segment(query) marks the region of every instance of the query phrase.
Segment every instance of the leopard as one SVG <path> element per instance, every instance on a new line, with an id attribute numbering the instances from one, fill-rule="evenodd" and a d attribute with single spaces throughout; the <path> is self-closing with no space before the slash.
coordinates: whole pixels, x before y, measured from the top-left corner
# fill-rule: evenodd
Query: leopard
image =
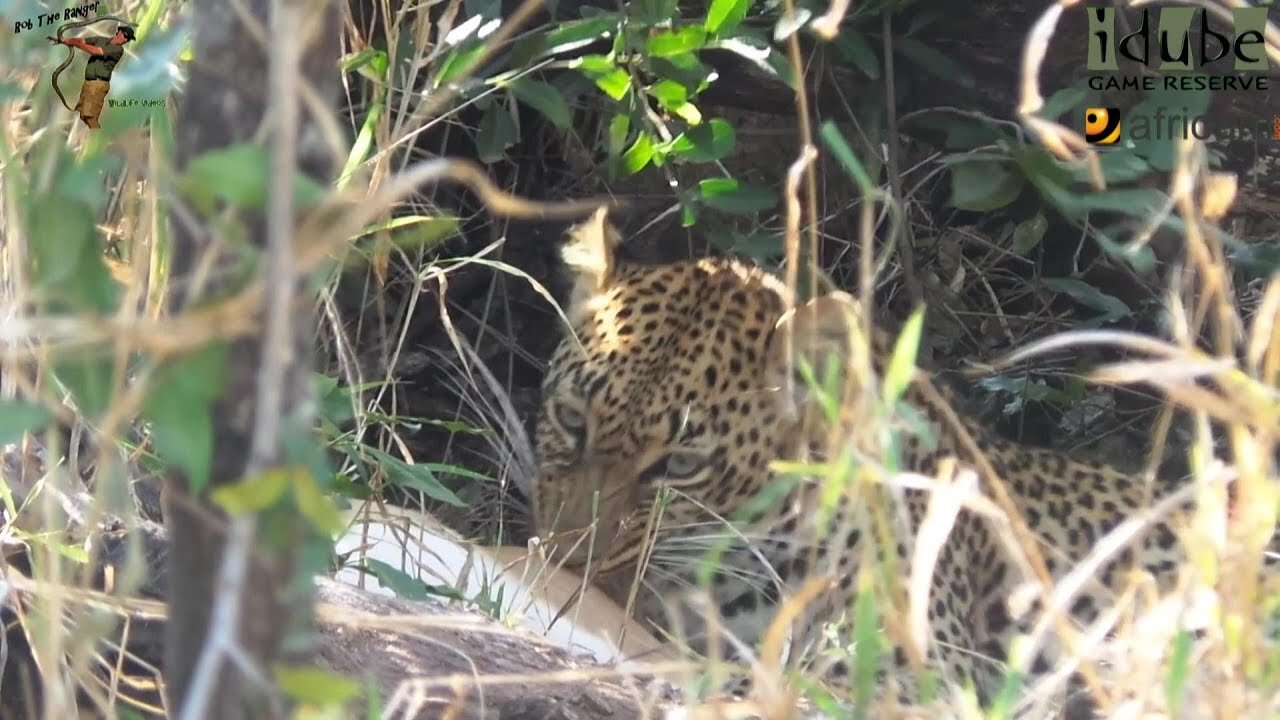
<path id="1" fill-rule="evenodd" d="M 1190 511 L 1190 501 L 1176 497 L 1177 483 L 1155 482 L 1109 465 L 1006 439 L 973 415 L 956 410 L 955 394 L 912 365 L 899 401 L 903 416 L 894 421 L 868 399 L 867 378 L 902 377 L 895 339 L 876 329 L 855 297 L 834 289 L 798 303 L 789 283 L 753 262 L 718 255 L 654 264 L 626 260 L 621 256 L 622 235 L 603 209 L 569 232 L 562 252 L 572 285 L 564 310 L 567 331 L 548 360 L 536 422 L 537 473 L 531 487 L 532 526 L 568 567 L 589 569 L 591 579 L 639 618 L 698 653 L 742 659 L 767 638 L 787 598 L 807 598 L 789 625 L 790 648 L 828 683 L 850 678 L 849 655 L 814 650 L 848 641 L 830 635 L 867 589 L 868 557 L 896 561 L 898 589 L 910 589 L 922 528 L 943 528 L 945 539 L 934 544 L 932 568 L 911 611 L 895 605 L 880 617 L 901 627 L 890 661 L 908 679 L 923 665 L 952 687 L 970 688 L 981 702 L 990 702 L 1009 677 L 1008 651 L 1015 636 L 1028 636 L 1038 615 L 1015 601 L 1042 583 L 1060 581 L 1119 526 L 1165 501 L 1173 513 Z M 1136 570 L 1168 591 L 1186 564 L 1172 514 L 1143 521 L 1128 544 L 1097 563 L 1062 612 L 1077 630 L 1096 621 Z M 850 467 L 881 467 L 918 481 L 898 491 L 884 483 L 848 484 L 837 494 L 786 469 L 786 460 L 831 466 L 833 457 L 855 458 Z M 1024 682 L 1050 671 L 1066 635 L 1050 632 L 1024 666 Z M 922 688 L 909 679 L 896 683 L 900 702 L 918 699 Z M 879 523 L 870 511 L 876 498 L 887 501 Z M 962 505 L 949 516 L 940 497 Z M 927 620 L 913 635 L 907 617 Z"/>

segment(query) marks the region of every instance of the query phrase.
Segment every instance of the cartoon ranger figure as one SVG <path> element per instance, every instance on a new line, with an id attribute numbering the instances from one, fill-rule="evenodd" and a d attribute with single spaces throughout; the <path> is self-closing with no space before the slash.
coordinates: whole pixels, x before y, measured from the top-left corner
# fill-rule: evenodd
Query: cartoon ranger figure
<path id="1" fill-rule="evenodd" d="M 97 36 L 58 38 L 46 36 L 50 42 L 67 46 L 69 50 L 68 60 L 53 74 L 53 86 L 61 99 L 62 95 L 57 86 L 56 76 L 71 62 L 70 48 L 78 48 L 89 54 L 78 102 L 74 109 L 86 126 L 92 129 L 100 129 L 99 118 L 109 91 L 111 75 L 117 64 L 123 57 L 125 43 L 135 40 L 135 33 L 130 25 L 121 23 L 117 27 L 114 36 L 108 37 Z"/>

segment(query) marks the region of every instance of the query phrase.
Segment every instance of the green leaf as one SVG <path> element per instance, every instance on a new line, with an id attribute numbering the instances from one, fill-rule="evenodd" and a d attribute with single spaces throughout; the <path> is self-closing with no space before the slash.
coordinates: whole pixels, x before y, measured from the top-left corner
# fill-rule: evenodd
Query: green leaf
<path id="1" fill-rule="evenodd" d="M 833 44 L 838 54 L 845 60 L 851 63 L 871 79 L 880 79 L 880 64 L 879 59 L 863 35 L 853 29 L 842 29 Z"/>
<path id="2" fill-rule="evenodd" d="M 165 462 L 176 466 L 187 476 L 192 492 L 200 492 L 208 482 L 212 455 L 213 428 L 208 408 L 194 408 L 189 405 L 188 399 L 178 394 L 164 393 L 152 393 L 148 398 L 143 414 L 151 424 L 151 438 L 158 456 Z"/>
<path id="3" fill-rule="evenodd" d="M 16 539 L 34 545 L 39 545 L 52 551 L 63 557 L 80 564 L 86 564 L 89 560 L 89 555 L 84 545 L 62 541 L 62 535 L 54 533 L 27 533 L 7 526 L 6 531 L 11 532 Z"/>
<path id="4" fill-rule="evenodd" d="M 654 155 L 654 146 L 651 135 L 646 131 L 641 131 L 633 144 L 623 155 L 621 159 L 623 172 L 627 175 L 633 175 L 645 167 L 652 159 Z"/>
<path id="5" fill-rule="evenodd" d="M 487 475 L 454 465 L 439 463 L 423 463 L 420 465 L 432 472 L 439 473 L 446 473 L 477 481 L 490 482 L 496 482 L 495 479 Z"/>
<path id="6" fill-rule="evenodd" d="M 733 178 L 711 178 L 702 180 L 699 184 L 699 190 L 703 203 L 713 208 L 726 212 L 738 214 L 752 213 L 774 207 L 778 200 L 776 194 L 769 189 L 749 184 L 744 184 Z"/>
<path id="7" fill-rule="evenodd" d="M 675 110 L 675 114 L 691 126 L 697 126 L 701 124 L 702 118 L 701 111 L 692 103 L 686 102 Z"/>
<path id="8" fill-rule="evenodd" d="M 342 530 L 343 522 L 340 512 L 333 500 L 322 491 L 312 474 L 303 468 L 291 473 L 292 486 L 299 511 L 317 532 L 327 535 L 332 535 Z"/>
<path id="9" fill-rule="evenodd" d="M 429 599 L 431 594 L 426 583 L 384 562 L 371 558 L 364 558 L 364 567 L 375 576 L 381 584 L 389 589 L 398 597 L 409 600 L 422 601 Z"/>
<path id="10" fill-rule="evenodd" d="M 1152 171 L 1152 166 L 1137 152 L 1128 148 L 1120 148 L 1097 154 L 1103 176 L 1109 185 L 1128 183 L 1146 176 Z M 1090 181 L 1091 175 L 1090 168 L 1086 164 L 1072 167 L 1074 182 L 1085 183 Z"/>
<path id="11" fill-rule="evenodd" d="M 615 101 L 622 101 L 630 87 L 630 74 L 615 65 L 613 60 L 607 56 L 597 55 L 588 55 L 576 59 L 569 63 L 569 67 L 580 71 L 589 78 L 593 80 L 597 86 Z"/>
<path id="12" fill-rule="evenodd" d="M 517 99 L 535 109 L 560 129 L 567 129 L 571 122 L 569 105 L 557 87 L 544 81 L 528 78 L 521 78 L 511 82 L 508 86 Z"/>
<path id="13" fill-rule="evenodd" d="M 1132 152 L 1144 160 L 1153 168 L 1158 171 L 1167 172 L 1171 170 L 1175 164 L 1175 144 L 1173 140 L 1167 138 L 1150 137 L 1139 139 L 1132 139 Z"/>
<path id="14" fill-rule="evenodd" d="M 313 383 L 315 387 L 315 395 L 319 403 L 319 418 L 336 426 L 340 426 L 354 418 L 350 388 L 341 386 L 338 380 L 320 373 L 313 373 Z"/>
<path id="15" fill-rule="evenodd" d="M 631 17 L 643 24 L 652 25 L 658 25 L 672 20 L 676 13 L 678 0 L 635 0 L 630 5 Z"/>
<path id="16" fill-rule="evenodd" d="M 1105 232 L 1101 230 L 1095 230 L 1093 237 L 1107 254 L 1122 260 L 1129 264 L 1140 276 L 1148 277 L 1154 272 L 1157 261 L 1154 253 L 1148 244 L 1135 245 L 1114 240 Z"/>
<path id="17" fill-rule="evenodd" d="M 613 13 L 597 17 L 561 23 L 558 27 L 546 33 L 542 40 L 542 49 L 532 59 L 569 51 L 592 43 L 599 39 L 607 37 L 618 28 L 619 18 Z"/>
<path id="18" fill-rule="evenodd" d="M 480 162 L 491 163 L 504 158 L 506 148 L 514 144 L 517 138 L 517 131 L 504 104 L 494 103 L 487 108 L 480 122 L 476 137 L 477 153 Z"/>
<path id="19" fill-rule="evenodd" d="M 279 503 L 291 483 L 290 476 L 300 471 L 295 468 L 273 467 L 257 475 L 243 478 L 232 484 L 219 486 L 210 493 L 211 499 L 230 515 L 242 515 L 260 512 Z"/>
<path id="20" fill-rule="evenodd" d="M 693 227 L 697 222 L 697 207 L 692 203 L 681 200 L 681 227 L 686 228 Z"/>
<path id="21" fill-rule="evenodd" d="M 859 161 L 837 126 L 830 121 L 826 121 L 821 125 L 820 134 L 824 142 L 864 194 L 871 192 L 875 187 L 863 164 Z"/>
<path id="22" fill-rule="evenodd" d="M 665 79 L 659 81 L 649 88 L 649 92 L 658 100 L 660 105 L 683 119 L 691 125 L 698 125 L 701 121 L 701 114 L 693 104 L 688 101 L 688 92 L 684 85 L 672 80 Z"/>
<path id="23" fill-rule="evenodd" d="M 924 305 L 912 312 L 896 342 L 883 381 L 883 393 L 886 404 L 893 406 L 907 389 L 913 376 L 922 331 L 924 315 Z"/>
<path id="24" fill-rule="evenodd" d="M 1280 272 L 1280 243 L 1263 241 L 1238 244 L 1227 253 L 1228 260 L 1250 280 L 1264 278 Z"/>
<path id="25" fill-rule="evenodd" d="M 858 578 L 858 590 L 854 605 L 854 635 L 858 650 L 854 659 L 855 701 L 858 706 L 864 707 L 870 705 L 881 660 L 881 636 L 876 596 L 873 589 L 869 571 L 864 563 Z"/>
<path id="26" fill-rule="evenodd" d="M 732 125 L 723 119 L 715 118 L 686 132 L 685 136 L 694 144 L 692 150 L 685 154 L 686 159 L 699 162 L 719 160 L 730 154 L 736 145 L 736 134 Z"/>
<path id="27" fill-rule="evenodd" d="M 224 343 L 214 343 L 174 359 L 164 368 L 159 371 L 157 379 L 164 384 L 154 388 L 152 392 L 163 392 L 178 393 L 199 402 L 210 402 L 222 395 L 225 385 L 228 349 Z"/>
<path id="28" fill-rule="evenodd" d="M 612 58 L 606 55 L 592 54 L 594 55 L 585 55 L 570 61 L 569 66 L 571 68 L 580 70 L 589 77 L 594 77 L 598 75 L 607 73 L 617 69 L 617 66 Z"/>
<path id="29" fill-rule="evenodd" d="M 157 454 L 164 462 L 176 466 L 187 476 L 193 492 L 198 492 L 207 484 L 212 458 L 213 431 L 209 404 L 222 394 L 226 379 L 227 347 L 222 344 L 214 344 L 178 358 L 158 369 L 143 408 L 143 415 L 151 423 L 151 438 Z"/>
<path id="30" fill-rule="evenodd" d="M 684 54 L 701 49 L 706 44 L 707 34 L 703 27 L 694 25 L 687 25 L 677 30 L 662 30 L 649 37 L 647 45 L 649 55 L 656 57 L 666 57 Z"/>
<path id="31" fill-rule="evenodd" d="M 908 35 L 913 35 L 927 27 L 942 16 L 941 11 L 933 9 L 923 11 L 918 13 L 912 18 L 906 33 Z"/>
<path id="32" fill-rule="evenodd" d="M 383 245 L 382 252 L 392 249 L 410 252 L 422 251 L 432 249 L 458 232 L 459 220 L 454 217 L 433 217 L 418 215 L 397 217 L 362 230 L 360 237 L 364 237 L 390 231 L 389 248 Z M 354 267 L 363 259 L 373 255 L 347 255 L 346 267 Z"/>
<path id="33" fill-rule="evenodd" d="M 755 230 L 748 233 L 735 232 L 728 234 L 717 233 L 711 236 L 713 241 L 724 251 L 745 256 L 766 263 L 782 255 L 784 251 L 780 234 L 763 230 Z"/>
<path id="34" fill-rule="evenodd" d="M 371 105 L 359 132 L 349 152 L 336 185 L 338 189 L 344 189 L 354 175 L 356 171 L 365 161 L 370 151 L 374 146 L 376 132 L 386 108 L 385 95 L 379 95 Z"/>
<path id="35" fill-rule="evenodd" d="M 674 139 L 666 151 L 690 162 L 710 162 L 722 159 L 731 153 L 736 143 L 735 131 L 730 123 L 722 119 L 716 118 L 692 128 Z"/>
<path id="36" fill-rule="evenodd" d="M 870 193 L 875 187 L 863 164 L 859 161 L 837 126 L 830 121 L 825 121 L 820 128 L 820 134 L 824 142 L 864 194 Z"/>
<path id="37" fill-rule="evenodd" d="M 63 197 L 50 194 L 41 196 L 30 204 L 28 227 L 31 237 L 27 244 L 33 266 L 33 279 L 38 289 L 46 289 L 55 293 L 70 285 L 76 274 L 76 267 L 82 257 L 90 254 L 101 255 L 93 245 L 93 216 L 84 204 L 74 201 L 67 203 Z"/>
<path id="38" fill-rule="evenodd" d="M 1056 92 L 1046 100 L 1043 106 L 1037 115 L 1050 120 L 1056 120 L 1065 113 L 1080 107 L 1087 97 L 1089 92 L 1086 88 L 1073 86 L 1064 88 Z"/>
<path id="39" fill-rule="evenodd" d="M 950 118 L 944 121 L 947 148 L 969 151 L 977 147 L 996 143 L 1003 135 L 1002 131 L 994 127 L 988 121 L 965 118 Z"/>
<path id="40" fill-rule="evenodd" d="M 692 98 L 709 84 L 712 78 L 712 69 L 700 61 L 696 53 L 691 52 L 664 57 L 648 57 L 649 69 L 658 77 L 680 83 L 688 92 L 688 97 Z"/>
<path id="41" fill-rule="evenodd" d="M 626 95 L 630 87 L 631 76 L 619 67 L 594 78 L 596 85 L 611 98 L 616 101 L 621 101 Z"/>
<path id="42" fill-rule="evenodd" d="M 37 432 L 44 429 L 53 419 L 52 413 L 42 405 L 16 400 L 8 400 L 0 399 L 0 445 L 18 441 L 25 432 Z"/>
<path id="43" fill-rule="evenodd" d="M 343 73 L 357 72 L 375 83 L 385 83 L 389 66 L 389 58 L 386 51 L 372 48 L 367 48 L 361 52 L 349 54 L 342 62 L 342 69 Z"/>
<path id="44" fill-rule="evenodd" d="M 961 209 L 979 211 L 989 211 L 998 209 L 1011 203 L 1020 195 L 1024 186 L 1024 179 L 1021 174 L 1011 172 L 1004 163 L 981 160 L 956 164 L 950 168 L 952 183 L 951 205 Z"/>
<path id="45" fill-rule="evenodd" d="M 990 393 L 1003 393 L 1011 395 L 1013 399 L 1004 405 L 1002 412 L 1006 415 L 1013 415 L 1022 411 L 1027 403 L 1042 403 L 1063 406 L 1070 405 L 1074 400 L 1071 395 L 1049 385 L 1043 380 L 1032 380 L 1026 376 L 1012 377 L 1004 375 L 994 375 L 979 380 L 979 386 Z"/>
<path id="46" fill-rule="evenodd" d="M 1040 193 L 1061 208 L 1074 196 L 1066 190 L 1074 181 L 1071 171 L 1065 167 L 1043 148 L 1008 145 L 1004 147 L 1021 169 L 1024 175 L 1037 189 Z"/>
<path id="47" fill-rule="evenodd" d="M 455 50 L 447 55 L 441 64 L 440 69 L 432 83 L 432 87 L 438 88 L 472 70 L 485 50 L 486 43 L 479 43 L 467 48 Z"/>
<path id="48" fill-rule="evenodd" d="M 620 156 L 629 133 L 630 123 L 630 119 L 628 115 L 619 113 L 612 118 L 609 125 L 608 136 L 608 157 L 612 159 Z"/>
<path id="49" fill-rule="evenodd" d="M 298 472 L 323 493 L 331 492 L 333 482 L 338 475 L 332 462 L 334 455 L 331 451 L 331 446 L 308 425 L 296 422 L 288 422 L 281 429 L 279 439 L 282 452 L 277 464 L 284 466 L 298 468 Z"/>
<path id="50" fill-rule="evenodd" d="M 95 417 L 101 415 L 106 409 L 112 398 L 115 380 L 115 363 L 112 359 L 87 356 L 71 356 L 55 362 L 54 374 L 57 379 L 67 390 L 80 413 L 87 417 Z"/>
<path id="51" fill-rule="evenodd" d="M 712 0 L 704 24 L 705 30 L 709 33 L 715 33 L 726 34 L 731 32 L 744 20 L 751 5 L 751 0 Z"/>
<path id="52" fill-rule="evenodd" d="M 1025 255 L 1040 244 L 1047 230 L 1047 220 L 1043 212 L 1038 212 L 1035 216 L 1019 223 L 1013 230 L 1011 251 L 1020 257 Z"/>
<path id="53" fill-rule="evenodd" d="M 331 482 L 330 491 L 339 497 L 357 500 L 369 500 L 373 495 L 373 491 L 366 485 L 353 482 L 344 477 L 335 477 Z"/>
<path id="54" fill-rule="evenodd" d="M 1173 646 L 1168 665 L 1168 670 L 1165 680 L 1165 699 L 1172 715 L 1176 717 L 1183 702 L 1189 674 L 1191 653 L 1194 643 L 1191 633 L 1186 630 L 1179 630 L 1174 639 Z"/>
<path id="55" fill-rule="evenodd" d="M 306 705 L 328 706 L 344 704 L 360 696 L 362 690 L 359 684 L 343 676 L 314 667 L 300 666 L 289 666 L 278 664 L 272 669 L 277 684 L 285 695 Z"/>
<path id="56" fill-rule="evenodd" d="M 376 459 L 381 466 L 387 473 L 388 479 L 397 486 L 420 491 L 430 498 L 458 507 L 467 507 L 465 503 L 439 481 L 429 467 L 422 465 L 411 465 L 384 452 L 371 448 L 365 448 L 366 452 Z"/>
<path id="57" fill-rule="evenodd" d="M 202 154 L 189 163 L 181 182 L 185 192 L 202 205 L 207 212 L 213 209 L 209 204 L 210 199 L 221 200 L 231 205 L 247 209 L 260 209 L 265 207 L 270 176 L 270 161 L 267 149 L 264 145 L 252 143 L 239 143 Z M 300 173 L 294 177 L 294 201 L 301 210 L 316 204 L 325 194 L 324 188 L 312 178 Z"/>
<path id="58" fill-rule="evenodd" d="M 32 278 L 42 304 L 52 311 L 85 310 L 107 313 L 115 309 L 119 295 L 119 286 L 106 267 L 95 227 L 95 212 L 92 206 L 68 193 L 53 192 L 41 196 L 28 206 L 28 248 L 32 265 Z"/>
<path id="59" fill-rule="evenodd" d="M 956 60 L 913 38 L 902 37 L 896 39 L 896 46 L 905 56 L 922 69 L 944 80 L 968 86 L 972 84 L 972 78 L 958 65 Z"/>
<path id="60" fill-rule="evenodd" d="M 664 79 L 659 81 L 649 88 L 648 92 L 654 96 L 662 106 L 670 110 L 674 110 L 688 101 L 688 93 L 685 87 L 681 84 L 671 80 Z"/>
<path id="61" fill-rule="evenodd" d="M 1123 188 L 1101 192 L 1069 193 L 1053 194 L 1049 196 L 1066 216 L 1073 219 L 1081 219 L 1093 211 L 1107 211 L 1120 213 L 1130 217 L 1147 217 L 1152 210 L 1163 206 L 1168 196 L 1157 188 Z"/>
<path id="62" fill-rule="evenodd" d="M 1077 278 L 1045 278 L 1042 282 L 1045 287 L 1055 292 L 1060 292 L 1068 295 L 1078 302 L 1103 313 L 1103 315 L 1088 322 L 1087 325 L 1095 326 L 1131 315 L 1131 310 L 1124 302 Z"/>

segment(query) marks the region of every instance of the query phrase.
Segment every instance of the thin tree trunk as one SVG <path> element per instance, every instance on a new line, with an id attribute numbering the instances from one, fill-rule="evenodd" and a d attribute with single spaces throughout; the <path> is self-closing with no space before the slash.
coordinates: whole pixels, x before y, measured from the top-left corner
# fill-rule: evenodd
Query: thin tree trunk
<path id="1" fill-rule="evenodd" d="M 222 583 L 231 521 L 209 501 L 209 492 L 281 461 L 280 422 L 305 424 L 312 363 L 312 302 L 305 296 L 301 280 L 284 271 L 284 281 L 266 294 L 290 307 L 289 323 L 272 334 L 269 309 L 259 314 L 258 333 L 230 344 L 224 395 L 213 403 L 213 456 L 208 486 L 199 494 L 190 493 L 188 479 L 175 470 L 167 478 L 165 497 L 166 522 L 172 543 L 168 560 L 169 608 L 164 669 L 171 717 L 178 717 L 193 693 L 209 696 L 200 718 L 264 718 L 281 716 L 283 705 L 275 695 L 269 677 L 287 634 L 310 627 L 312 610 L 311 582 L 294 582 L 305 529 L 300 518 L 276 517 L 256 528 L 242 582 L 231 629 L 210 627 L 215 607 L 228 593 Z M 307 3 L 301 17 L 320 26 L 315 33 L 295 25 L 282 35 L 272 35 L 272 15 L 279 0 L 198 0 L 193 7 L 193 60 L 175 126 L 178 172 L 201 154 L 241 143 L 267 147 L 269 153 L 282 146 L 273 123 L 292 115 L 297 123 L 293 138 L 318 137 L 307 101 L 296 98 L 291 109 L 274 100 L 281 76 L 272 79 L 271 61 L 285 41 L 301 44 L 294 85 L 305 85 L 325 104 L 337 94 L 339 44 L 338 6 L 333 2 Z M 172 277 L 174 310 L 236 290 L 202 267 L 209 252 L 221 252 L 213 268 L 228 268 L 235 259 L 235 243 L 216 243 L 214 232 L 175 220 Z M 286 215 L 287 227 L 272 226 L 268 211 L 238 214 L 247 241 L 263 251 L 259 267 L 273 268 L 271 237 L 292 240 L 293 213 Z M 285 166 L 275 157 L 274 174 L 296 161 L 297 171 L 324 183 L 333 169 L 322 142 L 298 142 Z M 201 689 L 198 670 L 211 635 L 223 632 L 248 662 L 218 658 L 211 685 Z M 267 385 L 275 400 L 272 418 L 265 418 L 259 398 Z M 202 289 L 193 286 L 195 277 L 210 278 Z M 279 197 L 268 190 L 268 201 L 279 208 Z"/>

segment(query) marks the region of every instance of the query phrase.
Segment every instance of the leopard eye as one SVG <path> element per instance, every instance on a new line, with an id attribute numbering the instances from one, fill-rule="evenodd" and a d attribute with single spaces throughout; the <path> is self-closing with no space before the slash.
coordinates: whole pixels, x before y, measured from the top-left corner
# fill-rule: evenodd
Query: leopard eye
<path id="1" fill-rule="evenodd" d="M 663 473 L 669 478 L 678 479 L 688 478 L 698 473 L 707 463 L 710 456 L 706 453 L 694 450 L 682 449 L 668 453 L 664 459 Z"/>
<path id="2" fill-rule="evenodd" d="M 564 429 L 576 434 L 584 430 L 586 426 L 586 419 L 584 414 L 576 408 L 568 404 L 562 403 L 558 403 L 555 409 L 555 415 L 557 420 Z"/>
<path id="3" fill-rule="evenodd" d="M 706 468 L 712 458 L 712 452 L 696 447 L 682 447 L 669 452 L 652 465 L 648 474 L 655 478 L 660 478 L 668 480 L 685 480 L 693 478 Z"/>

